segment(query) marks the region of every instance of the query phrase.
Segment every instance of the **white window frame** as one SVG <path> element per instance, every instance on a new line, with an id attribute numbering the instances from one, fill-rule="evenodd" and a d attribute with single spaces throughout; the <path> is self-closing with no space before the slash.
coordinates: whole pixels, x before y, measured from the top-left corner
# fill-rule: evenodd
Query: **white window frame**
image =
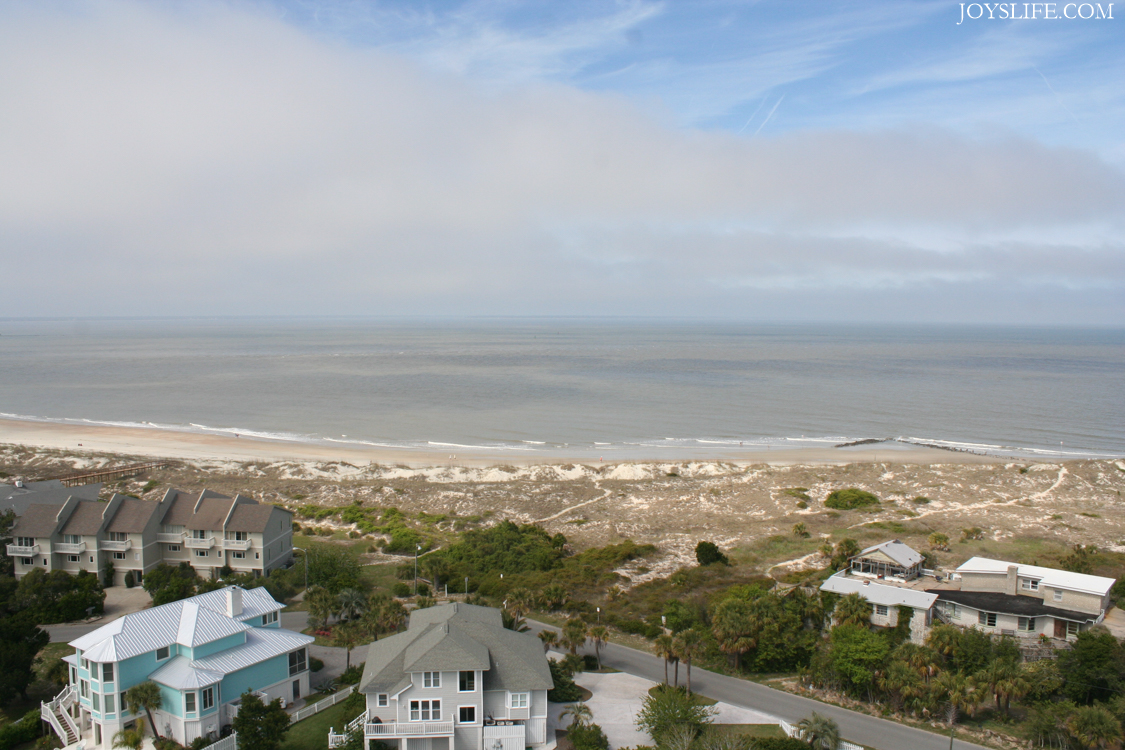
<path id="1" fill-rule="evenodd" d="M 171 552 L 178 552 L 181 548 L 179 544 L 166 544 L 166 551 Z"/>
<path id="2" fill-rule="evenodd" d="M 389 698 L 388 694 L 377 694 L 377 707 L 389 707 Z"/>
<path id="3" fill-rule="evenodd" d="M 1038 591 L 1039 589 L 1040 579 L 1023 578 L 1025 579 L 1021 579 L 1021 589 L 1031 591 Z"/>
<path id="4" fill-rule="evenodd" d="M 206 711 L 214 707 L 214 686 L 210 686 L 200 690 L 201 706 L 201 711 Z"/>
<path id="5" fill-rule="evenodd" d="M 889 609 L 888 605 L 884 605 L 876 604 L 874 607 L 874 614 L 878 616 L 889 616 Z"/>
<path id="6" fill-rule="evenodd" d="M 461 670 L 458 674 L 458 692 L 467 693 L 471 693 L 476 691 L 476 670 Z M 467 689 L 462 687 L 462 683 L 466 681 L 470 684 Z"/>
<path id="7" fill-rule="evenodd" d="M 170 646 L 165 646 L 157 649 L 155 653 L 157 661 L 167 660 L 171 654 L 170 650 Z M 163 656 L 161 656 L 161 651 L 165 652 Z"/>
<path id="8" fill-rule="evenodd" d="M 529 693 L 525 692 L 511 692 L 509 695 L 509 708 L 516 709 L 524 709 L 529 708 L 530 698 Z"/>
<path id="9" fill-rule="evenodd" d="M 183 693 L 184 699 L 184 710 L 185 716 L 190 715 L 196 716 L 198 707 L 197 697 L 195 691 L 188 691 Z"/>
<path id="10" fill-rule="evenodd" d="M 114 682 L 115 675 L 114 664 L 112 663 L 102 663 L 102 681 L 111 683 Z"/>
<path id="11" fill-rule="evenodd" d="M 993 628 L 997 627 L 998 617 L 997 613 L 992 612 L 980 611 L 978 614 L 978 624 L 987 627 Z"/>
<path id="12" fill-rule="evenodd" d="M 1063 599 L 1063 594 L 1062 590 L 1056 589 L 1053 592 L 1053 600 L 1056 602 L 1061 602 Z"/>
<path id="13" fill-rule="evenodd" d="M 67 561 L 70 563 L 80 563 L 80 555 L 67 555 Z"/>
<path id="14" fill-rule="evenodd" d="M 1067 637 L 1076 636 L 1079 632 L 1079 623 L 1071 621 L 1066 621 L 1066 629 Z"/>
<path id="15" fill-rule="evenodd" d="M 104 702 L 105 706 L 104 713 L 108 715 L 116 714 L 116 711 L 114 703 L 115 695 L 112 693 L 108 693 L 104 695 Z"/>
<path id="16" fill-rule="evenodd" d="M 411 700 L 409 704 L 409 713 L 411 722 L 437 722 L 441 720 L 441 699 L 429 699 L 425 700 Z"/>
<path id="17" fill-rule="evenodd" d="M 1018 617 L 1017 622 L 1017 630 L 1025 632 L 1034 632 L 1036 628 L 1036 617 Z"/>
<path id="18" fill-rule="evenodd" d="M 112 554 L 114 560 L 126 560 L 126 552 L 113 552 Z"/>
<path id="19" fill-rule="evenodd" d="M 202 550 L 198 549 L 194 551 L 196 557 L 204 558 L 209 556 L 207 550 Z"/>
<path id="20" fill-rule="evenodd" d="M 423 688 L 441 688 L 441 672 L 423 672 Z"/>
<path id="21" fill-rule="evenodd" d="M 456 719 L 458 724 L 474 724 L 478 723 L 476 715 L 476 705 L 467 705 L 465 706 L 458 706 Z M 462 719 L 462 713 L 460 713 L 466 709 L 470 709 L 473 713 L 473 718 L 470 720 L 466 720 Z"/>
<path id="22" fill-rule="evenodd" d="M 245 559 L 245 552 L 239 551 L 233 551 L 232 554 L 232 559 L 242 560 Z"/>

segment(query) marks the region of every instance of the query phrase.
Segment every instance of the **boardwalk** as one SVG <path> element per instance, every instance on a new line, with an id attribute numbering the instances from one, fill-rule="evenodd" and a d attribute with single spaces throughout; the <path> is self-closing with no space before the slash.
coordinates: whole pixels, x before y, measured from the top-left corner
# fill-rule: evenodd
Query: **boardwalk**
<path id="1" fill-rule="evenodd" d="M 71 474 L 56 478 L 67 487 L 72 487 L 96 482 L 113 480 L 135 475 L 151 469 L 161 468 L 169 465 L 170 461 L 157 461 L 116 467 L 94 471 Z"/>

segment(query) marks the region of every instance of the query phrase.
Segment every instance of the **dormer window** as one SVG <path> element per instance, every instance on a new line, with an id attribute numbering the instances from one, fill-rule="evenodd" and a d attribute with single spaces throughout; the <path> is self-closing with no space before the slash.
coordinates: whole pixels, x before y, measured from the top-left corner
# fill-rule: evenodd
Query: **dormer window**
<path id="1" fill-rule="evenodd" d="M 168 659 L 170 655 L 170 648 L 167 646 L 156 649 L 156 657 L 157 661 L 160 661 Z"/>
<path id="2" fill-rule="evenodd" d="M 1039 579 L 1021 579 L 1021 587 L 1023 590 L 1034 591 L 1039 591 Z"/>

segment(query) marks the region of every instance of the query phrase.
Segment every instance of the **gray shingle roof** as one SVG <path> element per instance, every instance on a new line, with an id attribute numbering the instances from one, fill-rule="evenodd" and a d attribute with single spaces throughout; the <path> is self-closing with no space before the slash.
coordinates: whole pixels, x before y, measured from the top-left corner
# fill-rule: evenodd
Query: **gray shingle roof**
<path id="1" fill-rule="evenodd" d="M 18 516 L 23 515 L 32 504 L 43 504 L 61 506 L 70 497 L 77 497 L 81 499 L 96 500 L 103 485 L 101 483 L 70 488 L 63 486 L 60 480 L 48 480 L 40 482 L 27 482 L 23 488 L 5 484 L 0 485 L 0 513 L 10 509 Z"/>
<path id="2" fill-rule="evenodd" d="M 106 530 L 110 532 L 135 533 L 140 533 L 144 531 L 152 516 L 159 507 L 158 503 L 131 498 L 124 498 L 118 507 Z"/>
<path id="3" fill-rule="evenodd" d="M 922 561 L 922 555 L 904 543 L 898 540 L 892 540 L 863 549 L 857 557 L 864 557 L 875 551 L 881 551 L 904 568 L 910 568 Z"/>
<path id="4" fill-rule="evenodd" d="M 101 528 L 104 519 L 103 514 L 108 506 L 104 503 L 83 500 L 78 503 L 61 530 L 61 534 L 84 535 L 96 535 Z"/>
<path id="5" fill-rule="evenodd" d="M 482 669 L 484 690 L 522 690 L 551 689 L 553 683 L 542 645 L 536 637 L 503 628 L 500 610 L 464 604 L 450 604 L 411 612 L 408 631 L 371 643 L 360 687 L 361 692 L 395 694 L 411 684 L 410 672 Z"/>
<path id="6" fill-rule="evenodd" d="M 57 516 L 62 507 L 61 505 L 45 504 L 33 504 L 18 518 L 11 531 L 12 537 L 24 537 L 41 538 L 50 537 L 54 532 L 58 524 Z"/>
<path id="7" fill-rule="evenodd" d="M 256 532 L 264 532 L 276 508 L 270 505 L 240 503 L 235 508 L 227 525 L 227 530 L 233 531 Z"/>

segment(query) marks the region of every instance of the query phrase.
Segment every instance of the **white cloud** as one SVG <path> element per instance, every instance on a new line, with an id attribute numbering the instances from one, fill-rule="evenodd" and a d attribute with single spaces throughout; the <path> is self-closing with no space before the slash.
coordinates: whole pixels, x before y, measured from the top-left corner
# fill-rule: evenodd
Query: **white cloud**
<path id="1" fill-rule="evenodd" d="M 871 292 L 855 314 L 876 316 L 888 290 L 916 295 L 992 288 L 995 300 L 1054 282 L 1059 290 L 1105 296 L 1111 309 L 1121 309 L 1124 177 L 1091 154 L 1006 136 L 975 140 L 936 129 L 862 133 L 809 131 L 766 140 L 670 129 L 622 98 L 540 83 L 485 93 L 461 77 L 430 74 L 402 57 L 313 38 L 276 18 L 224 5 L 158 6 L 120 2 L 62 6 L 6 6 L 0 13 L 0 165 L 0 256 L 11 277 L 52 281 L 8 289 L 11 314 L 449 313 L 770 315 L 776 300 L 747 295 L 746 290 L 822 290 L 804 312 L 829 311 L 850 287 Z M 1103 315 L 1105 306 L 1090 297 L 1074 310 L 1041 308 L 1041 315 Z M 1069 236 L 1100 239 L 1096 248 L 1065 240 Z"/>

